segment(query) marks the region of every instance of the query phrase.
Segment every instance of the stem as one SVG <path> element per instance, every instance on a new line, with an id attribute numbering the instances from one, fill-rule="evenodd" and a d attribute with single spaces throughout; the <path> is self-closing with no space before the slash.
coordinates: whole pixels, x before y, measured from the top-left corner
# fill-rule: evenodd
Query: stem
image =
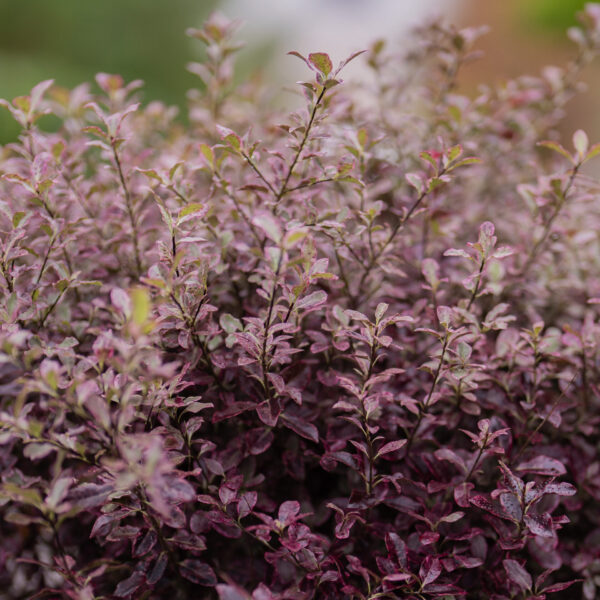
<path id="1" fill-rule="evenodd" d="M 273 195 L 277 196 L 277 192 L 273 186 L 265 176 L 247 153 L 242 152 L 242 156 L 254 171 L 257 175 L 266 185 Z"/>
<path id="2" fill-rule="evenodd" d="M 573 184 L 578 171 L 581 165 L 578 164 L 574 166 L 566 186 L 564 190 L 562 191 L 561 196 L 553 213 L 546 223 L 541 238 L 535 243 L 530 252 L 525 263 L 518 276 L 523 277 L 528 271 L 537 257 L 539 251 L 549 235 L 553 224 L 566 202 L 568 192 L 569 192 Z"/>
<path id="3" fill-rule="evenodd" d="M 111 147 L 113 152 L 113 156 L 116 166 L 120 182 L 124 195 L 126 206 L 126 211 L 128 215 L 132 232 L 132 238 L 134 249 L 134 253 L 137 275 L 139 277 L 143 270 L 140 256 L 139 243 L 136 218 L 134 214 L 131 195 L 126 183 L 120 160 L 115 143 L 115 139 L 111 139 Z"/>
<path id="4" fill-rule="evenodd" d="M 37 288 L 40 282 L 45 270 L 50 254 L 53 248 L 56 237 L 52 236 L 45 255 L 33 288 Z"/>
<path id="5" fill-rule="evenodd" d="M 274 275 L 274 278 L 272 290 L 269 301 L 269 305 L 264 327 L 265 329 L 261 351 L 261 365 L 263 381 L 263 385 L 267 396 L 267 400 L 271 400 L 270 390 L 270 386 L 267 375 L 268 373 L 268 369 L 267 344 L 275 302 L 276 289 L 282 264 L 283 254 L 283 249 L 280 249 L 280 253 Z"/>
<path id="6" fill-rule="evenodd" d="M 449 340 L 449 333 L 446 333 L 443 343 L 440 361 L 436 370 L 429 392 L 425 401 L 420 409 L 416 424 L 409 436 L 406 446 L 405 458 L 407 458 L 409 454 L 414 438 L 424 417 L 427 413 L 430 401 L 440 377 Z"/>
<path id="7" fill-rule="evenodd" d="M 560 401 L 565 397 L 566 393 L 571 386 L 575 380 L 577 372 L 570 381 L 565 389 L 556 400 L 553 404 L 551 409 L 545 417 L 531 433 L 528 437 L 519 451 L 512 460 L 513 463 L 520 457 L 529 445 L 533 438 L 548 420 L 553 413 L 557 407 Z"/>
<path id="8" fill-rule="evenodd" d="M 471 296 L 468 304 L 466 310 L 469 311 L 473 303 L 476 298 L 479 291 L 480 286 L 482 277 L 483 270 L 485 265 L 485 258 L 482 258 L 476 280 L 476 283 Z"/>
<path id="9" fill-rule="evenodd" d="M 307 125 L 304 134 L 297 151 L 289 167 L 285 178 L 278 193 L 276 194 L 275 205 L 279 204 L 279 203 L 287 191 L 287 186 L 293 173 L 295 167 L 305 146 L 315 119 L 317 111 L 325 94 L 326 88 L 324 85 L 314 105 Z"/>
<path id="10" fill-rule="evenodd" d="M 396 224 L 381 247 L 379 248 L 378 252 L 374 254 L 366 265 L 363 265 L 364 270 L 359 281 L 358 287 L 358 291 L 362 290 L 364 284 L 371 270 L 385 251 L 395 238 L 398 233 L 403 229 L 405 225 L 429 193 L 428 189 L 424 189 L 410 207 L 408 211 Z M 444 167 L 435 177 L 440 177 L 445 173 L 446 169 Z"/>

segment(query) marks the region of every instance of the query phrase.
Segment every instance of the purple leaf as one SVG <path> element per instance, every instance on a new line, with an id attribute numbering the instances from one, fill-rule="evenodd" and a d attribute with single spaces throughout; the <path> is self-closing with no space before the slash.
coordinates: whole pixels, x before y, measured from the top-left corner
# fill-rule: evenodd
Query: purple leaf
<path id="1" fill-rule="evenodd" d="M 385 445 L 381 447 L 377 453 L 375 459 L 386 454 L 400 450 L 407 442 L 406 438 L 404 440 L 397 440 L 390 442 L 386 443 Z"/>
<path id="2" fill-rule="evenodd" d="M 518 586 L 521 590 L 526 591 L 530 590 L 533 583 L 531 575 L 515 560 L 511 559 L 505 559 L 503 562 L 504 567 L 510 580 Z"/>
<path id="3" fill-rule="evenodd" d="M 124 598 L 132 595 L 144 582 L 146 578 L 144 574 L 140 572 L 134 572 L 130 577 L 122 581 L 118 584 L 116 589 L 114 595 L 120 598 Z"/>
<path id="4" fill-rule="evenodd" d="M 238 586 L 229 584 L 219 584 L 215 587 L 219 596 L 219 600 L 251 600 L 251 596 L 242 588 Z"/>
<path id="5" fill-rule="evenodd" d="M 563 464 L 556 459 L 547 456 L 539 455 L 532 459 L 519 465 L 516 469 L 519 471 L 541 475 L 545 475 L 553 477 L 566 474 L 566 470 Z"/>
<path id="6" fill-rule="evenodd" d="M 179 571 L 182 576 L 192 582 L 201 585 L 211 587 L 217 585 L 217 578 L 212 568 L 207 564 L 195 559 L 187 559 L 179 563 Z"/>
<path id="7" fill-rule="evenodd" d="M 442 571 L 442 566 L 440 561 L 437 557 L 432 559 L 429 555 L 425 559 L 421 565 L 419 573 L 419 576 L 422 582 L 423 587 L 434 582 L 440 575 Z"/>
<path id="8" fill-rule="evenodd" d="M 282 424 L 290 429 L 300 436 L 315 443 L 319 443 L 319 434 L 318 430 L 314 425 L 303 420 L 295 416 L 288 414 L 282 414 Z"/>
<path id="9" fill-rule="evenodd" d="M 567 588 L 576 583 L 584 580 L 581 579 L 570 580 L 570 581 L 553 584 L 547 587 L 542 590 L 543 593 L 551 593 L 561 591 Z"/>
<path id="10" fill-rule="evenodd" d="M 296 501 L 287 501 L 282 503 L 279 509 L 278 514 L 278 519 L 284 528 L 294 522 L 296 517 L 300 511 L 300 504 Z"/>

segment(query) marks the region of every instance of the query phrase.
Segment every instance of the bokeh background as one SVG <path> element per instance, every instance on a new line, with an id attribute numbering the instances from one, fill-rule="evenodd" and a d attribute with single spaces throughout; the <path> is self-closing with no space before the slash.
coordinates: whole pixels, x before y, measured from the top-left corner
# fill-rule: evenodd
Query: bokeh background
<path id="1" fill-rule="evenodd" d="M 328 51 L 334 59 L 341 59 L 351 51 L 364 48 L 376 38 L 385 37 L 400 44 L 408 39 L 407 31 L 429 14 L 436 13 L 459 25 L 489 24 L 492 30 L 479 42 L 486 55 L 484 60 L 466 68 L 462 81 L 467 88 L 479 82 L 494 82 L 525 73 L 536 73 L 546 64 L 564 64 L 571 49 L 564 31 L 575 22 L 574 16 L 585 0 L 422 0 L 413 3 L 406 0 L 20 0 L 0 0 L 0 97 L 8 99 L 27 93 L 39 81 L 53 77 L 60 86 L 72 87 L 85 81 L 92 81 L 97 72 L 119 73 L 127 79 L 141 79 L 145 81 L 144 98 L 185 106 L 185 91 L 198 85 L 198 80 L 184 68 L 187 62 L 201 59 L 201 44 L 184 36 L 186 27 L 198 27 L 214 8 L 244 22 L 239 37 L 247 41 L 247 48 L 240 54 L 239 77 L 247 70 L 260 66 L 279 87 L 297 80 L 296 61 L 284 55 L 290 49 L 308 52 L 317 50 Z M 590 91 L 571 106 L 565 132 L 584 126 L 594 138 L 600 139 L 600 119 L 596 108 L 600 95 L 600 71 L 597 65 L 584 77 L 590 84 Z M 19 130 L 3 109 L 0 113 L 0 144 L 14 139 Z M 361 77 L 359 69 L 351 75 Z"/>

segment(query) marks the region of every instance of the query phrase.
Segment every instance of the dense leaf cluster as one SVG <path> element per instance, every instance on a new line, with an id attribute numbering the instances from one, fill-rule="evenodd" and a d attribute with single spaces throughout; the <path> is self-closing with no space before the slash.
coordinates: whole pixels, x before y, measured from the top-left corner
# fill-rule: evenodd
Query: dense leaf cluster
<path id="1" fill-rule="evenodd" d="M 19 141 L 0 149 L 0 599 L 217 598 L 228 600 L 430 598 L 514 599 L 594 597 L 600 580 L 599 335 L 600 274 L 599 187 L 586 165 L 600 150 L 576 131 L 572 151 L 558 144 L 555 128 L 578 85 L 578 74 L 600 49 L 600 5 L 588 5 L 570 35 L 578 48 L 571 64 L 464 96 L 457 91 L 459 69 L 472 58 L 478 31 L 431 24 L 419 31 L 409 55 L 401 58 L 380 41 L 360 57 L 372 74 L 362 86 L 343 83 L 327 53 L 297 54 L 312 74 L 301 86 L 304 109 L 290 115 L 277 113 L 257 80 L 232 86 L 235 26 L 216 16 L 190 34 L 207 45 L 207 62 L 189 66 L 203 81 L 203 91 L 189 93 L 189 128 L 178 124 L 174 110 L 156 102 L 140 108 L 136 82 L 126 85 L 119 76 L 98 74 L 98 94 L 85 84 L 69 92 L 45 82 L 5 106 L 23 129 Z M 46 112 L 61 120 L 57 133 L 41 129 Z"/>

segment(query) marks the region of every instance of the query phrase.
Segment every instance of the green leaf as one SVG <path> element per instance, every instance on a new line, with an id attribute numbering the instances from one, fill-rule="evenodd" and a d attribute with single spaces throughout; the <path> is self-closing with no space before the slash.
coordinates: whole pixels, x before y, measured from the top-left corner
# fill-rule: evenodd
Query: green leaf
<path id="1" fill-rule="evenodd" d="M 241 138 L 231 130 L 223 126 L 217 125 L 217 129 L 222 139 L 229 147 L 233 149 L 237 152 L 241 152 L 242 143 L 241 142 Z"/>
<path id="2" fill-rule="evenodd" d="M 19 211 L 15 212 L 12 219 L 12 223 L 14 228 L 17 228 L 19 224 L 26 215 L 26 213 L 22 211 Z"/>
<path id="3" fill-rule="evenodd" d="M 588 150 L 589 144 L 588 136 L 584 131 L 580 129 L 575 132 L 573 136 L 573 143 L 574 147 L 578 154 L 580 160 L 584 158 Z"/>
<path id="4" fill-rule="evenodd" d="M 214 169 L 215 158 L 214 153 L 211 147 L 204 143 L 201 143 L 199 147 L 201 153 L 207 161 L 210 167 Z"/>
<path id="5" fill-rule="evenodd" d="M 138 325 L 142 325 L 146 323 L 150 315 L 151 307 L 151 303 L 150 296 L 147 290 L 143 288 L 138 287 L 132 289 L 129 294 L 132 305 L 132 321 Z"/>
<path id="6" fill-rule="evenodd" d="M 309 54 L 308 60 L 313 67 L 326 77 L 332 72 L 333 66 L 330 58 L 327 53 L 318 52 Z"/>
<path id="7" fill-rule="evenodd" d="M 277 244 L 279 244 L 283 236 L 282 229 L 275 217 L 269 213 L 263 213 L 255 216 L 252 220 L 253 224 L 261 228 L 270 239 Z"/>
<path id="8" fill-rule="evenodd" d="M 190 203 L 182 208 L 179 213 L 178 219 L 180 219 L 184 217 L 195 213 L 200 212 L 204 209 L 204 205 L 200 203 Z"/>
<path id="9" fill-rule="evenodd" d="M 550 149 L 560 154 L 566 158 L 571 162 L 574 162 L 571 156 L 567 150 L 563 146 L 556 142 L 552 141 L 540 141 L 536 145 Z"/>

